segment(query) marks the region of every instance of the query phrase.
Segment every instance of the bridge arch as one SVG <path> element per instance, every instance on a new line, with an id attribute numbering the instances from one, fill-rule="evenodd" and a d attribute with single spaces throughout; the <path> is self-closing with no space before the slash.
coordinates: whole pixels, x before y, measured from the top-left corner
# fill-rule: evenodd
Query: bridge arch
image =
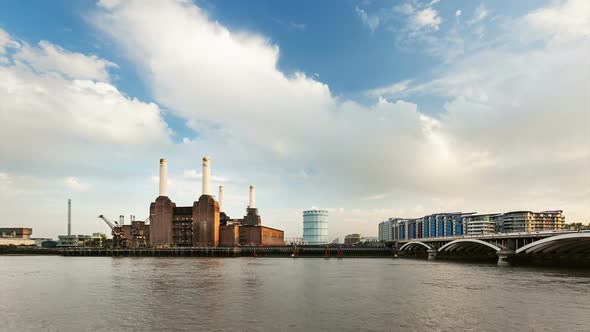
<path id="1" fill-rule="evenodd" d="M 556 252 L 556 253 L 569 251 L 582 252 L 590 252 L 590 232 L 580 232 L 578 233 L 572 233 L 553 236 L 536 241 L 522 247 L 516 250 L 516 254 L 530 254 L 541 253 Z"/>
<path id="2" fill-rule="evenodd" d="M 501 251 L 503 248 L 488 242 L 476 239 L 457 239 L 446 244 L 439 248 L 437 252 L 451 251 L 462 248 L 480 247 L 482 246 L 490 248 L 497 252 Z"/>
<path id="3" fill-rule="evenodd" d="M 425 248 L 428 250 L 433 250 L 433 247 L 430 246 L 422 242 L 418 241 L 412 241 L 407 243 L 406 243 L 400 247 L 399 251 L 403 251 L 412 247 L 420 247 L 420 246 Z"/>

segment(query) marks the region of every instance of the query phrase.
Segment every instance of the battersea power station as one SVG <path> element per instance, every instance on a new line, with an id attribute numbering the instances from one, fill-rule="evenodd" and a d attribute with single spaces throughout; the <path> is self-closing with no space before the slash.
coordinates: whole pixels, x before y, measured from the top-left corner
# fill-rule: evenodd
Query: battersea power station
<path id="1" fill-rule="evenodd" d="M 164 158 L 160 160 L 159 195 L 150 206 L 149 244 L 154 247 L 189 247 L 212 246 L 230 246 L 251 245 L 260 246 L 284 244 L 284 231 L 267 227 L 261 225 L 261 219 L 255 204 L 255 187 L 250 185 L 249 202 L 245 216 L 241 219 L 232 219 L 225 214 L 223 206 L 223 186 L 219 187 L 218 201 L 215 200 L 210 191 L 210 160 L 207 156 L 202 161 L 202 195 L 190 206 L 178 206 L 167 196 L 167 162 Z"/>

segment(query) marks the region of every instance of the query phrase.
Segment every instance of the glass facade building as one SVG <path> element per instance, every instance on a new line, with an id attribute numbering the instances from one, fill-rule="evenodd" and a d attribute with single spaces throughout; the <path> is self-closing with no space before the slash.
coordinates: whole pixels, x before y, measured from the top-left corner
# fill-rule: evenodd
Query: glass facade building
<path id="1" fill-rule="evenodd" d="M 414 219 L 391 218 L 379 225 L 380 239 L 382 235 L 391 236 L 391 241 L 433 238 L 472 236 L 500 233 L 545 231 L 563 230 L 565 221 L 561 210 L 552 210 L 539 212 L 525 211 L 517 211 L 502 213 L 483 214 L 455 212 L 447 213 L 438 213 Z"/>

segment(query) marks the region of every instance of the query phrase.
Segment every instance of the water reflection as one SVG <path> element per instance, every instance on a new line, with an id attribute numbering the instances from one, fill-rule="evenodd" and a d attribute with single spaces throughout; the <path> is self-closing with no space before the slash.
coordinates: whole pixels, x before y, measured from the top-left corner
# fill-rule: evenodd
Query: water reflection
<path id="1" fill-rule="evenodd" d="M 214 331 L 237 330 L 259 331 L 364 330 L 465 330 L 469 331 L 526 330 L 545 331 L 558 330 L 583 331 L 590 327 L 590 271 L 560 269 L 499 267 L 487 264 L 464 264 L 403 259 L 243 258 L 161 258 L 145 257 L 125 258 L 91 257 L 14 257 L 0 256 L 0 330 L 88 330 L 92 331 L 133 330 L 199 330 Z"/>

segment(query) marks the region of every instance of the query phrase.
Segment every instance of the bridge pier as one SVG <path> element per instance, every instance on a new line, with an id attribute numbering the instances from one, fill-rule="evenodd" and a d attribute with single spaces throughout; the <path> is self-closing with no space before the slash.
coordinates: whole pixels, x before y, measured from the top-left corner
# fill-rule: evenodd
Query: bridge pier
<path id="1" fill-rule="evenodd" d="M 435 260 L 438 253 L 439 252 L 435 249 L 429 249 L 428 251 L 427 249 L 428 256 L 428 260 Z"/>
<path id="2" fill-rule="evenodd" d="M 504 249 L 497 252 L 498 258 L 498 265 L 501 266 L 505 266 L 510 265 L 510 258 L 515 255 L 515 251 L 513 250 L 508 250 Z"/>

